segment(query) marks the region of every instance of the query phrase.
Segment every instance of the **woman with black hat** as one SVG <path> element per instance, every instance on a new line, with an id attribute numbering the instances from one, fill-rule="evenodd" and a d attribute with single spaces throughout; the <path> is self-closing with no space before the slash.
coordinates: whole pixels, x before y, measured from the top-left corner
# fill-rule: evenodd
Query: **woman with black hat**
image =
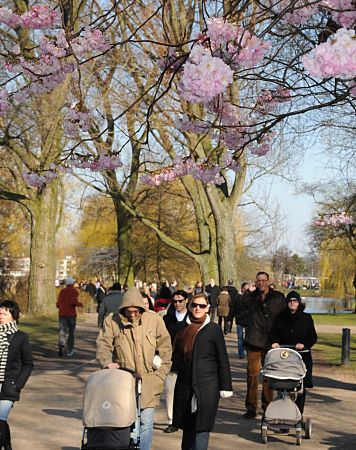
<path id="1" fill-rule="evenodd" d="M 307 372 L 303 382 L 303 393 L 297 397 L 296 404 L 303 415 L 306 393 L 306 388 L 313 388 L 313 382 L 312 373 L 313 363 L 310 349 L 314 346 L 317 341 L 317 336 L 311 315 L 304 312 L 305 305 L 302 304 L 300 295 L 295 291 L 290 291 L 286 297 L 287 304 L 285 309 L 275 317 L 270 334 L 270 340 L 272 348 L 276 348 L 285 345 L 293 346 L 297 351 L 301 351 L 302 358 L 306 366 Z"/>

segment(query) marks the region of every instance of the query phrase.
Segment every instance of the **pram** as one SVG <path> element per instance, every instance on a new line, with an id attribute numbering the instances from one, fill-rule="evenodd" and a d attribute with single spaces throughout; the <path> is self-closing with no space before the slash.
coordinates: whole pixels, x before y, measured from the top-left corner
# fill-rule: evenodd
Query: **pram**
<path id="1" fill-rule="evenodd" d="M 267 354 L 262 372 L 263 376 L 268 379 L 269 387 L 277 392 L 276 397 L 268 406 L 264 413 L 261 423 L 261 437 L 263 443 L 267 443 L 268 434 L 268 430 L 284 433 L 288 433 L 291 427 L 295 427 L 296 444 L 301 446 L 302 438 L 302 430 L 305 430 L 305 438 L 311 439 L 311 423 L 310 419 L 303 420 L 302 415 L 298 407 L 295 403 L 297 396 L 303 389 L 303 379 L 306 374 L 306 368 L 301 356 L 298 352 L 290 348 L 283 347 L 270 350 Z"/>
<path id="2" fill-rule="evenodd" d="M 104 369 L 93 373 L 89 376 L 84 393 L 83 404 L 83 415 L 82 419 L 84 427 L 82 441 L 81 450 L 113 450 L 140 449 L 140 417 L 141 379 L 134 376 L 133 372 L 120 369 Z"/>

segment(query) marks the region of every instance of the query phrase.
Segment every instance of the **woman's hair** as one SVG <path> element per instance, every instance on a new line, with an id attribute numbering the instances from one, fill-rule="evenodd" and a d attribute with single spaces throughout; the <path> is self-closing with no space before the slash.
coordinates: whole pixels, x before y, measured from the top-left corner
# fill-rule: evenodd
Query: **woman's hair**
<path id="1" fill-rule="evenodd" d="M 14 320 L 17 322 L 19 318 L 20 309 L 18 303 L 12 300 L 5 300 L 0 303 L 0 308 L 2 308 L 8 310 L 11 314 Z"/>
<path id="2" fill-rule="evenodd" d="M 191 304 L 195 300 L 199 298 L 203 298 L 209 306 L 209 301 L 207 296 L 203 293 L 197 293 L 199 294 L 195 294 L 191 299 L 189 303 Z"/>
<path id="3" fill-rule="evenodd" d="M 171 292 L 167 286 L 162 286 L 158 294 L 157 298 L 168 299 L 170 299 L 172 296 Z"/>

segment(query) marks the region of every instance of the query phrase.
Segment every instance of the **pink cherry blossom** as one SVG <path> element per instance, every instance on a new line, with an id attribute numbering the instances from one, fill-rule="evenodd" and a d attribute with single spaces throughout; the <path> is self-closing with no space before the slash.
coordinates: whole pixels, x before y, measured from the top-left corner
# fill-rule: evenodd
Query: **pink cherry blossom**
<path id="1" fill-rule="evenodd" d="M 179 93 L 184 100 L 195 103 L 205 103 L 217 96 L 223 93 L 233 80 L 233 70 L 219 58 L 211 56 L 207 50 L 203 49 L 196 45 L 196 50 L 184 65 L 183 72 L 179 86 Z"/>
<path id="2" fill-rule="evenodd" d="M 325 214 L 321 215 L 321 218 L 314 221 L 314 225 L 321 227 L 329 226 L 336 227 L 352 225 L 354 222 L 353 217 L 345 211 L 341 211 L 343 212 L 337 213 Z"/>
<path id="3" fill-rule="evenodd" d="M 356 44 L 355 31 L 344 28 L 341 28 L 333 35 L 328 38 L 327 42 L 317 45 L 315 49 L 309 54 L 302 57 L 302 63 L 312 76 L 325 78 L 330 77 L 334 77 L 346 79 L 349 78 L 354 78 L 356 75 Z"/>

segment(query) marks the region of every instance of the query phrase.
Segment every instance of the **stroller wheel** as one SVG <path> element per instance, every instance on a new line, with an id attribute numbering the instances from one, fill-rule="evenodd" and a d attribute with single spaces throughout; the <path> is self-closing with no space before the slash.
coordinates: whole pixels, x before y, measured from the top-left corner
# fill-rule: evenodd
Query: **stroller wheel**
<path id="1" fill-rule="evenodd" d="M 301 445 L 302 441 L 302 435 L 301 431 L 297 431 L 296 434 L 296 445 L 299 446 Z"/>
<path id="2" fill-rule="evenodd" d="M 305 431 L 305 438 L 307 439 L 311 439 L 312 433 L 312 425 L 310 417 L 309 419 L 308 417 L 305 421 L 304 427 Z"/>
<path id="3" fill-rule="evenodd" d="M 267 428 L 262 428 L 261 431 L 261 437 L 262 443 L 266 444 L 267 442 L 268 436 L 268 432 Z"/>

